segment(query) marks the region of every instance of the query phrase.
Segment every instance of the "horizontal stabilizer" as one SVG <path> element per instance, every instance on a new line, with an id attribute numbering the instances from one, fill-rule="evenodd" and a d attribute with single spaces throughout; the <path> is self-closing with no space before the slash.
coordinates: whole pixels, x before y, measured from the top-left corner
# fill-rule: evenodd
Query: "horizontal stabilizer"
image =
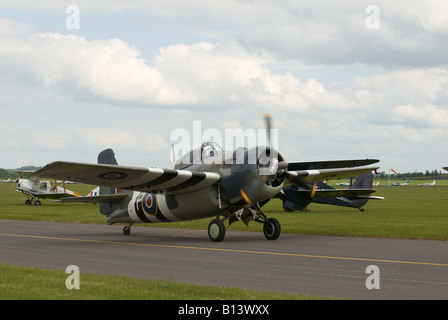
<path id="1" fill-rule="evenodd" d="M 372 189 L 317 189 L 313 198 L 326 198 L 347 197 L 357 197 L 367 195 L 376 191 Z M 298 192 L 301 193 L 301 192 L 312 193 L 313 191 L 301 189 L 299 189 Z"/>
<path id="2" fill-rule="evenodd" d="M 358 195 L 360 196 L 355 197 L 360 199 L 375 200 L 382 200 L 386 199 L 384 197 L 376 196 L 362 195 Z"/>
<path id="3" fill-rule="evenodd" d="M 122 193 L 118 194 L 111 194 L 95 196 L 70 197 L 68 197 L 60 199 L 61 202 L 84 203 L 113 203 L 118 202 L 124 199 L 127 195 L 128 194 Z"/>

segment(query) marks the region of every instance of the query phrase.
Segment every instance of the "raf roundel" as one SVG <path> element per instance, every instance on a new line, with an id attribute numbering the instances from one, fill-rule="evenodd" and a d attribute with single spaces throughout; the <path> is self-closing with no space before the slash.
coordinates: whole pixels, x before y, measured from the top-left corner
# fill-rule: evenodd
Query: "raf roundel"
<path id="1" fill-rule="evenodd" d="M 98 178 L 112 180 L 117 180 L 126 178 L 128 176 L 127 173 L 123 172 L 108 172 L 98 175 Z"/>

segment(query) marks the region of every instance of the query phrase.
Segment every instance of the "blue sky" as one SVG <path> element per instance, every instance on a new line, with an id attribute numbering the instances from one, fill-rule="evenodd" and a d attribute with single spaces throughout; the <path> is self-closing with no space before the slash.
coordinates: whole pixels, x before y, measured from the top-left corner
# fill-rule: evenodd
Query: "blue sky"
<path id="1" fill-rule="evenodd" d="M 448 5 L 441 1 L 395 1 L 376 1 L 377 17 L 365 12 L 370 1 L 164 1 L 21 1 L 0 1 L 0 135 L 0 167 L 13 168 L 25 165 L 41 165 L 58 160 L 95 162 L 97 154 L 104 148 L 114 148 L 119 163 L 128 165 L 165 166 L 170 163 L 170 134 L 177 128 L 192 130 L 193 121 L 202 121 L 202 129 L 255 129 L 263 127 L 262 114 L 271 113 L 279 133 L 279 150 L 288 161 L 358 158 L 378 158 L 382 170 L 393 169 L 400 172 L 440 169 L 448 164 L 448 152 L 445 147 L 448 136 L 448 21 Z M 76 5 L 80 11 L 80 29 L 67 30 L 67 5 Z M 378 29 L 367 29 L 366 23 L 371 17 L 380 23 Z"/>

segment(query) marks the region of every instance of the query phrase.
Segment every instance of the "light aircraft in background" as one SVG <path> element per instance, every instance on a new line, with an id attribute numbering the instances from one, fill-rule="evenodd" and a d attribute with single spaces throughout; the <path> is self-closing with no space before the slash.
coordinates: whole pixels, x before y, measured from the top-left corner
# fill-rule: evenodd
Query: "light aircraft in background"
<path id="1" fill-rule="evenodd" d="M 41 204 L 40 198 L 47 199 L 60 199 L 66 197 L 79 197 L 79 194 L 70 190 L 65 187 L 65 182 L 62 182 L 62 186 L 58 186 L 57 180 L 54 184 L 54 188 L 49 181 L 42 181 L 31 176 L 33 173 L 33 171 L 15 171 L 20 173 L 20 177 L 15 181 L 16 185 L 16 191 L 21 192 L 26 195 L 28 199 L 25 201 L 25 205 L 33 205 L 40 206 Z M 22 177 L 24 173 L 30 175 L 30 179 L 23 179 Z"/>
<path id="2" fill-rule="evenodd" d="M 436 182 L 436 181 L 435 179 L 432 183 L 426 182 L 428 183 L 419 184 L 419 186 L 426 187 L 431 187 L 435 186 Z"/>
<path id="3" fill-rule="evenodd" d="M 223 221 L 233 222 L 242 221 L 247 225 L 251 220 L 262 224 L 264 236 L 269 240 L 275 240 L 280 236 L 281 228 L 279 221 L 274 218 L 268 218 L 262 210 L 263 205 L 279 193 L 286 183 L 298 184 L 311 195 L 325 193 L 328 197 L 345 196 L 341 190 L 318 190 L 316 186 L 317 181 L 353 177 L 379 168 L 366 166 L 380 161 L 375 159 L 298 162 L 287 162 L 272 146 L 252 146 L 224 152 L 216 142 L 205 142 L 198 148 L 187 153 L 175 163 L 173 168 L 166 169 L 118 165 L 114 152 L 108 148 L 99 154 L 97 163 L 81 163 L 58 161 L 51 163 L 36 171 L 33 175 L 54 179 L 68 180 L 100 186 L 98 196 L 63 198 L 61 202 L 81 202 L 100 203 L 100 212 L 106 216 L 108 224 L 119 223 L 126 223 L 122 233 L 129 236 L 132 223 L 151 223 L 184 221 L 214 217 L 209 224 L 208 233 L 209 239 L 216 242 L 224 240 L 226 228 Z M 352 190 L 346 191 L 353 195 L 371 194 L 374 190 Z M 267 137 L 270 142 L 271 122 L 270 116 L 265 116 Z"/>
<path id="4" fill-rule="evenodd" d="M 334 185 L 341 186 L 350 186 L 350 183 L 346 182 L 341 182 L 343 183 L 337 183 Z"/>
<path id="5" fill-rule="evenodd" d="M 404 183 L 396 182 L 392 182 L 392 187 L 397 187 L 408 186 L 409 184 L 409 180 L 408 180 Z"/>

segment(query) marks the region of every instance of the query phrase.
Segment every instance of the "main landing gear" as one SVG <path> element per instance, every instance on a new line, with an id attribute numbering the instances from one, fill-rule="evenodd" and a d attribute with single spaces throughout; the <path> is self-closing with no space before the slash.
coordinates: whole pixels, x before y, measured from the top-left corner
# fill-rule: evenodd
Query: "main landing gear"
<path id="1" fill-rule="evenodd" d="M 41 204 L 40 199 L 39 201 L 39 197 L 31 196 L 31 200 L 29 195 L 26 196 L 29 198 L 25 201 L 25 205 L 28 206 L 32 205 L 33 203 L 36 206 L 40 206 Z"/>
<path id="2" fill-rule="evenodd" d="M 267 218 L 265 214 L 261 211 L 259 207 L 254 205 L 249 209 L 253 216 L 253 220 L 263 224 L 263 232 L 266 239 L 271 240 L 276 240 L 280 236 L 281 232 L 281 228 L 280 224 L 278 220 L 274 218 Z M 210 222 L 208 229 L 208 234 L 211 241 L 215 242 L 219 242 L 223 240 L 225 236 L 226 232 L 225 226 L 223 221 L 229 219 L 229 225 L 233 222 L 237 220 L 241 220 L 241 214 L 238 218 L 237 213 L 238 211 L 231 215 L 226 217 L 222 220 L 218 217 Z"/>

